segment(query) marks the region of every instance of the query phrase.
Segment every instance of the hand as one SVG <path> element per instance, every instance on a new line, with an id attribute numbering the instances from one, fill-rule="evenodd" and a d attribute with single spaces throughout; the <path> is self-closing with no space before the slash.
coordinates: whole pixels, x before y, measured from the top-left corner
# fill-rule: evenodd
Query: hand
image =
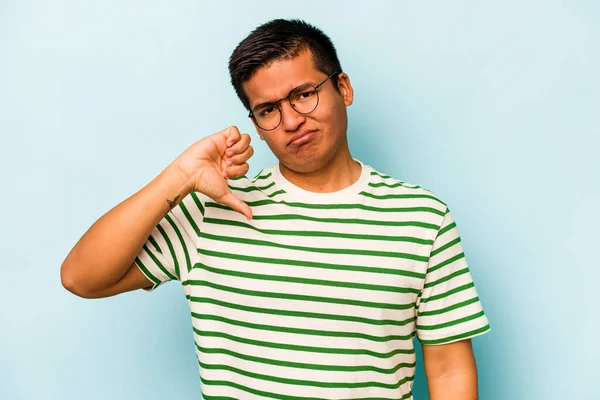
<path id="1" fill-rule="evenodd" d="M 253 154 L 253 149 L 250 145 L 250 136 L 246 134 L 241 134 L 236 126 L 232 126 L 205 138 L 195 143 L 183 152 L 173 163 L 190 181 L 190 192 L 195 191 L 203 193 L 219 203 L 227 206 L 245 215 L 247 219 L 252 219 L 252 212 L 249 206 L 233 194 L 229 188 L 227 179 L 242 176 L 248 172 L 249 166 L 247 161 Z"/>

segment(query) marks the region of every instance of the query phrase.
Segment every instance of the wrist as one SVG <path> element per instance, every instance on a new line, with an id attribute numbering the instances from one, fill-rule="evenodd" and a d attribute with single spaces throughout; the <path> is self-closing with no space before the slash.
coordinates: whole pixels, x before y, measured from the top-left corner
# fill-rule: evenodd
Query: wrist
<path id="1" fill-rule="evenodd" d="M 172 208 L 192 191 L 192 183 L 188 177 L 175 165 L 170 165 L 156 178 L 162 190 L 164 199 L 166 200 L 165 204 L 169 205 L 169 210 Z"/>

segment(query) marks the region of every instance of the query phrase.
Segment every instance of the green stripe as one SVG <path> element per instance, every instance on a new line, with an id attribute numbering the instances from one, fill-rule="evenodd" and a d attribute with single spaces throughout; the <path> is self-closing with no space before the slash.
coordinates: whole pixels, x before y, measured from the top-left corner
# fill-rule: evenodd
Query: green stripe
<path id="1" fill-rule="evenodd" d="M 260 396 L 265 397 L 283 400 L 327 400 L 329 399 L 314 397 L 300 397 L 296 395 L 292 396 L 263 391 L 255 389 L 232 382 L 221 380 L 210 380 L 204 379 L 202 376 L 200 377 L 202 384 L 209 386 L 226 386 L 231 387 L 250 393 Z M 405 400 L 412 397 L 412 392 L 409 392 L 398 398 L 364 398 L 356 399 L 358 398 L 344 399 L 347 400 Z"/>
<path id="2" fill-rule="evenodd" d="M 441 329 L 456 325 L 476 319 L 484 315 L 484 311 L 480 311 L 480 312 L 454 320 L 444 323 L 433 325 L 417 325 L 417 330 L 434 330 Z"/>
<path id="3" fill-rule="evenodd" d="M 417 363 L 400 363 L 391 368 L 381 368 L 370 365 L 356 366 L 330 365 L 314 364 L 303 363 L 271 359 L 243 354 L 223 348 L 210 348 L 202 347 L 196 344 L 196 348 L 201 352 L 207 354 L 219 354 L 228 355 L 236 358 L 259 363 L 284 367 L 325 371 L 354 372 L 360 372 L 371 371 L 383 374 L 392 374 L 403 368 L 414 368 Z"/>
<path id="4" fill-rule="evenodd" d="M 184 254 L 187 269 L 188 273 L 191 269 L 191 263 L 187 247 L 185 243 L 185 241 L 179 229 L 176 225 L 172 218 L 168 215 L 165 216 L 165 217 L 169 223 L 170 223 L 178 238 L 180 242 L 182 250 Z M 176 269 L 177 276 L 179 277 L 182 275 Z"/>
<path id="5" fill-rule="evenodd" d="M 385 174 L 375 170 L 372 170 L 370 173 L 371 176 L 378 176 L 384 179 L 394 179 L 389 175 Z"/>
<path id="6" fill-rule="evenodd" d="M 239 337 L 218 331 L 203 331 L 194 327 L 193 330 L 197 335 L 204 337 L 217 337 L 241 343 L 262 347 L 279 349 L 293 351 L 300 351 L 314 353 L 353 355 L 367 355 L 383 359 L 392 357 L 398 354 L 414 354 L 414 349 L 395 349 L 386 353 L 377 352 L 366 349 L 356 349 L 330 348 L 310 346 L 299 345 L 269 342 Z"/>
<path id="7" fill-rule="evenodd" d="M 377 220 L 371 220 L 348 218 L 323 218 L 308 216 L 297 214 L 277 214 L 275 215 L 257 215 L 253 216 L 253 220 L 302 220 L 327 223 L 358 224 L 382 226 L 392 226 L 396 227 L 403 226 L 421 227 L 422 228 L 438 230 L 440 226 L 433 224 L 416 221 L 391 221 L 387 220 L 383 221 Z"/>
<path id="8" fill-rule="evenodd" d="M 373 176 L 377 176 L 383 179 L 388 179 L 393 180 L 395 185 L 398 186 L 403 186 L 409 188 L 420 188 L 419 186 L 402 181 L 394 178 L 388 175 L 375 170 L 372 170 L 370 175 Z"/>
<path id="9" fill-rule="evenodd" d="M 415 199 L 420 198 L 431 199 L 436 201 L 442 205 L 446 206 L 447 205 L 435 196 L 427 194 L 395 194 L 397 193 L 379 195 L 364 191 L 363 191 L 358 194 L 363 196 L 381 200 L 394 199 Z"/>
<path id="10" fill-rule="evenodd" d="M 275 185 L 275 182 L 271 182 L 270 184 L 261 187 L 257 186 L 240 187 L 236 187 L 231 185 L 229 185 L 230 190 L 235 190 L 245 192 L 259 191 L 263 191 L 268 189 Z"/>
<path id="11" fill-rule="evenodd" d="M 264 199 L 262 200 L 245 202 L 251 207 L 257 207 L 267 205 L 286 205 L 295 208 L 318 209 L 332 209 L 336 210 L 345 209 L 359 209 L 369 211 L 385 213 L 390 212 L 427 212 L 442 216 L 444 215 L 444 212 L 431 207 L 407 207 L 385 208 L 369 206 L 361 204 L 318 204 L 294 202 L 278 201 Z M 231 210 L 230 207 L 213 202 L 207 202 L 205 206 L 210 207 Z"/>
<path id="12" fill-rule="evenodd" d="M 148 238 L 148 240 L 152 245 L 158 253 L 162 254 L 162 251 L 159 246 L 155 239 L 150 235 Z"/>
<path id="13" fill-rule="evenodd" d="M 203 369 L 208 370 L 223 370 L 232 372 L 246 377 L 284 384 L 300 386 L 306 386 L 326 388 L 346 388 L 350 389 L 374 387 L 389 389 L 398 389 L 399 387 L 407 382 L 414 380 L 414 376 L 408 376 L 401 379 L 397 383 L 389 384 L 375 381 L 361 382 L 325 382 L 305 380 L 277 377 L 248 371 L 224 364 L 208 364 L 201 361 L 198 361 L 199 366 Z"/>
<path id="14" fill-rule="evenodd" d="M 261 169 L 261 171 L 254 176 L 251 180 L 252 181 L 256 180 L 268 167 L 264 167 L 266 168 Z"/>
<path id="15" fill-rule="evenodd" d="M 176 256 L 174 248 L 168 235 L 160 223 L 156 226 L 156 227 L 165 241 L 166 243 L 172 258 L 174 264 L 175 274 L 180 277 L 179 271 L 179 267 L 178 260 Z"/>
<path id="16" fill-rule="evenodd" d="M 317 231 L 291 231 L 285 230 L 263 229 L 258 228 L 250 224 L 240 221 L 228 220 L 212 218 L 205 218 L 204 222 L 218 225 L 233 226 L 250 229 L 263 234 L 311 237 L 331 237 L 364 240 L 391 241 L 407 242 L 428 245 L 433 245 L 433 240 L 404 236 L 373 235 L 331 232 Z"/>
<path id="17" fill-rule="evenodd" d="M 447 232 L 454 228 L 456 228 L 456 224 L 457 223 L 453 222 L 452 223 L 442 228 L 438 233 L 436 237 L 436 239 L 438 238 Z M 444 216 L 445 218 L 445 215 Z"/>
<path id="18" fill-rule="evenodd" d="M 433 287 L 441 283 L 443 283 L 463 274 L 469 273 L 469 271 L 468 267 L 463 269 L 456 271 L 455 272 L 437 280 L 437 281 L 430 282 L 425 284 L 423 288 L 428 288 Z"/>
<path id="19" fill-rule="evenodd" d="M 263 240 L 215 235 L 203 233 L 201 237 L 217 241 L 278 248 L 301 251 L 329 254 L 341 254 L 383 257 L 400 258 L 423 262 L 427 262 L 429 257 L 405 253 L 354 249 L 322 248 L 281 244 Z M 366 272 L 383 273 L 420 278 L 425 278 L 424 274 L 410 271 L 388 268 L 376 268 L 372 267 L 324 263 L 284 259 L 265 259 L 261 257 L 244 256 L 230 253 L 220 253 L 229 255 L 224 257 L 249 261 L 275 263 L 281 264 L 301 266 L 309 266 L 317 268 L 336 269 Z"/>
<path id="20" fill-rule="evenodd" d="M 263 176 L 255 176 L 257 177 L 253 178 L 253 181 L 264 180 L 262 179 L 267 179 L 272 176 L 272 174 L 270 171 L 269 173 Z"/>
<path id="21" fill-rule="evenodd" d="M 286 193 L 286 191 L 282 189 L 280 190 L 279 190 L 267 195 L 268 197 L 272 198 L 276 196 L 277 195 Z"/>
<path id="22" fill-rule="evenodd" d="M 151 280 L 154 284 L 155 285 L 153 289 L 157 287 L 162 283 L 161 280 L 156 277 L 149 271 L 138 257 L 135 257 L 135 262 L 142 271 L 147 278 Z"/>
<path id="23" fill-rule="evenodd" d="M 172 280 L 177 280 L 177 278 L 170 273 L 163 265 L 160 261 L 144 243 L 143 247 L 144 251 L 149 255 L 152 260 L 158 267 L 162 272 Z"/>
<path id="24" fill-rule="evenodd" d="M 399 293 L 417 293 L 420 291 L 415 288 L 408 288 L 393 286 L 379 285 L 325 280 L 293 277 L 289 276 L 271 275 L 242 272 L 232 270 L 228 270 L 212 267 L 199 263 L 194 266 L 210 272 L 222 275 L 233 276 L 251 279 L 275 281 L 281 282 L 306 284 L 324 286 L 340 287 L 358 289 Z M 200 252 L 205 253 L 205 251 L 201 251 Z"/>
<path id="25" fill-rule="evenodd" d="M 431 296 L 427 298 L 423 298 L 421 299 L 421 303 L 433 301 L 441 299 L 449 296 L 453 294 L 458 293 L 464 290 L 474 287 L 474 283 L 470 281 L 470 283 L 463 285 L 448 291 L 447 292 L 436 295 Z"/>
<path id="26" fill-rule="evenodd" d="M 490 330 L 489 324 L 481 328 L 460 334 L 452 336 L 439 339 L 431 340 L 427 340 L 419 339 L 420 342 L 425 345 L 434 345 L 441 344 L 453 341 L 466 339 L 486 332 Z"/>
<path id="27" fill-rule="evenodd" d="M 432 273 L 444 267 L 453 263 L 458 260 L 465 258 L 465 257 L 464 253 L 460 253 L 434 266 L 427 269 L 427 274 Z"/>
<path id="28" fill-rule="evenodd" d="M 353 316 L 298 311 L 274 309 L 242 305 L 238 304 L 205 297 L 197 297 L 186 295 L 187 300 L 196 303 L 205 303 L 212 304 L 232 309 L 240 310 L 254 313 L 305 318 L 324 319 L 329 320 L 355 322 L 379 326 L 383 325 L 404 326 L 414 321 L 416 318 L 413 316 L 402 321 L 392 320 L 380 320 L 368 318 Z"/>
<path id="29" fill-rule="evenodd" d="M 205 210 L 200 199 L 197 197 L 196 193 L 192 192 L 190 194 L 194 202 L 200 211 L 203 216 L 205 215 Z"/>
<path id="30" fill-rule="evenodd" d="M 396 335 L 378 336 L 366 334 L 358 332 L 333 331 L 310 329 L 286 327 L 274 325 L 250 323 L 250 322 L 236 320 L 217 315 L 203 314 L 192 312 L 192 317 L 201 320 L 206 320 L 215 321 L 256 330 L 306 335 L 329 337 L 348 338 L 363 339 L 378 342 L 386 342 L 396 340 L 408 340 L 413 337 L 414 332 L 404 335 Z"/>
<path id="31" fill-rule="evenodd" d="M 207 400 L 240 400 L 235 398 L 226 396 L 213 396 L 202 393 L 202 399 Z"/>
<path id="32" fill-rule="evenodd" d="M 200 231 L 198 227 L 193 218 L 186 207 L 183 202 L 179 203 L 181 209 L 187 220 L 192 227 L 198 236 L 199 234 L 200 236 Z"/>
<path id="33" fill-rule="evenodd" d="M 235 181 L 243 179 L 248 179 L 246 175 L 242 175 L 244 176 L 232 177 L 228 177 L 227 180 L 231 180 Z"/>
<path id="34" fill-rule="evenodd" d="M 251 296 L 270 298 L 301 301 L 318 302 L 333 304 L 339 304 L 363 307 L 399 310 L 406 310 L 415 307 L 415 303 L 403 304 L 387 303 L 373 302 L 361 300 L 344 299 L 305 295 L 284 293 L 257 291 L 237 288 L 221 285 L 211 282 L 199 280 L 185 280 L 182 285 L 202 286 L 209 287 L 218 290 L 244 295 Z"/>
<path id="35" fill-rule="evenodd" d="M 430 257 L 433 257 L 451 247 L 461 242 L 461 241 L 460 237 L 457 237 L 457 238 L 449 242 L 435 250 L 430 253 Z"/>
<path id="36" fill-rule="evenodd" d="M 386 187 L 391 188 L 404 187 L 413 189 L 417 189 L 421 187 L 417 185 L 407 185 L 401 182 L 397 182 L 392 184 L 384 182 L 379 182 L 377 183 L 369 183 L 369 186 L 377 188 L 378 187 Z"/>
<path id="37" fill-rule="evenodd" d="M 461 302 L 457 303 L 447 307 L 441 309 L 421 312 L 418 312 L 418 316 L 421 317 L 437 315 L 443 314 L 463 307 L 479 302 L 479 298 L 477 296 L 471 299 Z"/>

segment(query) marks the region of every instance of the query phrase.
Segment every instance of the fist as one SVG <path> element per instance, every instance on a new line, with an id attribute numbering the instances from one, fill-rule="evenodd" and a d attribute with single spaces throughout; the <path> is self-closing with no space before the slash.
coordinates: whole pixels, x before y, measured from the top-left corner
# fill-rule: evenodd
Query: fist
<path id="1" fill-rule="evenodd" d="M 195 143 L 187 149 L 173 162 L 185 175 L 189 180 L 191 191 L 200 192 L 210 197 L 215 201 L 231 208 L 245 215 L 250 220 L 252 216 L 251 208 L 232 193 L 228 186 L 227 179 L 242 176 L 248 172 L 249 166 L 247 162 L 253 154 L 253 149 L 250 145 L 250 136 L 246 134 L 241 134 L 237 128 L 233 126 L 206 137 Z"/>

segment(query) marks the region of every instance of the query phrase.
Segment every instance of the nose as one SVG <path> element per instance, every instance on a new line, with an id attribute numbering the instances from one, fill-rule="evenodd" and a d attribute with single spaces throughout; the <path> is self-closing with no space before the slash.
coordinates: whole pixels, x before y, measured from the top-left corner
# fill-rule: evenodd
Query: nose
<path id="1" fill-rule="evenodd" d="M 280 104 L 280 108 L 282 120 L 281 124 L 284 131 L 296 131 L 299 127 L 306 119 L 305 115 L 297 112 L 291 105 L 288 101 L 282 101 Z"/>

